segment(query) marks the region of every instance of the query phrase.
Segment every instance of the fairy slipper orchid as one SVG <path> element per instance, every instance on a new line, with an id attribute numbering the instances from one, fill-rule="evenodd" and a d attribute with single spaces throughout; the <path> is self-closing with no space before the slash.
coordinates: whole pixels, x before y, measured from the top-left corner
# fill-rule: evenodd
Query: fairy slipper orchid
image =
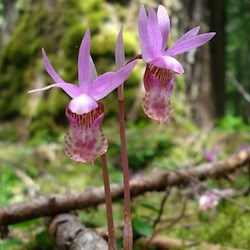
<path id="1" fill-rule="evenodd" d="M 66 110 L 66 115 L 71 125 L 71 127 L 64 140 L 64 151 L 69 158 L 78 162 L 92 162 L 96 157 L 106 153 L 108 146 L 108 142 L 102 131 L 101 126 L 104 114 L 104 109 L 103 105 L 99 100 L 106 96 L 124 82 L 127 78 L 137 62 L 136 60 L 123 67 L 116 72 L 108 72 L 98 77 L 95 66 L 90 55 L 90 31 L 87 30 L 82 40 L 80 47 L 78 58 L 78 72 L 79 86 L 70 83 L 66 83 L 56 72 L 50 62 L 43 48 L 42 51 L 45 68 L 48 73 L 55 82 L 55 83 L 42 88 L 35 89 L 28 92 L 31 93 L 51 89 L 49 88 L 57 87 L 62 89 L 72 98 Z"/>
<path id="2" fill-rule="evenodd" d="M 146 92 L 145 97 L 144 95 L 142 106 L 147 116 L 158 122 L 168 121 L 172 115 L 171 96 L 173 90 L 175 75 L 177 74 L 181 74 L 185 71 L 182 66 L 173 56 L 183 53 L 200 46 L 209 41 L 216 34 L 212 32 L 197 35 L 199 27 L 192 29 L 185 34 L 178 40 L 174 44 L 171 48 L 167 48 L 167 44 L 170 28 L 170 20 L 166 9 L 161 4 L 158 8 L 157 13 L 151 8 L 148 15 L 147 14 L 144 6 L 142 5 L 140 10 L 138 24 L 140 42 L 142 53 L 142 59 L 147 63 L 144 78 L 144 85 Z"/>

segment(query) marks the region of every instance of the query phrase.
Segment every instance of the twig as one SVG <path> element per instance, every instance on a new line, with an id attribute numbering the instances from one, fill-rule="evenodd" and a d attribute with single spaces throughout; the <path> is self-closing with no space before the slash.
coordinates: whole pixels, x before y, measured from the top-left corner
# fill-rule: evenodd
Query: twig
<path id="1" fill-rule="evenodd" d="M 180 173 L 180 171 L 176 171 L 177 174 L 180 174 L 185 175 L 186 178 L 188 178 L 195 183 L 199 185 L 205 189 L 210 191 L 218 196 L 222 199 L 223 199 L 248 212 L 250 212 L 250 207 L 249 207 L 246 205 L 242 204 L 227 196 L 223 195 L 209 187 L 205 184 L 203 183 L 197 178 L 191 175 L 187 175 L 186 173 Z"/>
<path id="2" fill-rule="evenodd" d="M 227 74 L 227 76 L 231 81 L 232 83 L 242 95 L 245 100 L 250 104 L 250 95 L 238 81 L 237 81 L 233 75 L 234 74 Z"/>
<path id="3" fill-rule="evenodd" d="M 20 204 L 8 206 L 0 209 L 0 225 L 4 226 L 17 223 L 35 218 L 54 215 L 60 213 L 78 209 L 83 209 L 87 207 L 91 207 L 96 206 L 105 202 L 105 197 L 103 187 L 91 188 L 81 193 L 77 193 L 65 195 L 60 194 L 40 197 Z M 243 166 L 247 166 L 250 161 L 250 149 L 242 151 L 232 156 L 228 157 L 228 159 L 205 164 L 176 171 L 171 171 L 142 178 L 138 180 L 130 180 L 130 186 L 131 196 L 134 197 L 152 191 L 162 191 L 171 186 L 187 185 L 197 180 L 204 180 L 210 178 L 215 178 L 227 175 L 229 173 Z M 110 186 L 113 200 L 117 200 L 123 197 L 123 184 L 114 184 Z"/>
<path id="4" fill-rule="evenodd" d="M 161 220 L 162 215 L 166 202 L 171 190 L 168 188 L 167 188 L 165 193 L 161 201 L 159 212 L 157 217 L 154 222 L 153 227 L 154 229 L 146 244 L 145 245 L 145 250 L 148 250 L 151 244 L 151 242 L 156 235 L 158 230 L 157 226 Z"/>
<path id="5" fill-rule="evenodd" d="M 187 203 L 187 198 L 185 198 L 182 209 L 180 214 L 175 218 L 167 225 L 163 225 L 156 228 L 155 228 L 153 232 L 149 238 L 147 242 L 146 247 L 149 246 L 153 245 L 152 244 L 153 239 L 161 232 L 165 230 L 166 229 L 170 228 L 180 221 L 184 216 L 185 214 Z M 146 249 L 148 249 L 147 247 Z"/>
<path id="6" fill-rule="evenodd" d="M 157 217 L 154 222 L 153 227 L 153 228 L 157 228 L 156 227 L 161 220 L 165 204 L 166 204 L 166 202 L 171 190 L 168 188 L 167 188 L 165 193 L 162 199 L 160 206 L 159 212 Z"/>

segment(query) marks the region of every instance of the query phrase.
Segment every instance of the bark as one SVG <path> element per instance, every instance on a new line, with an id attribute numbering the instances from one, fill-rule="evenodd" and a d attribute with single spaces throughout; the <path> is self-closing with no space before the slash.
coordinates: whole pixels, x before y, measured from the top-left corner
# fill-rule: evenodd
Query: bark
<path id="1" fill-rule="evenodd" d="M 214 115 L 214 108 L 212 95 L 211 72 L 209 45 L 207 44 L 183 54 L 184 65 L 185 71 L 184 75 L 186 84 L 186 97 L 187 101 L 190 106 L 190 119 L 200 126 L 203 127 L 211 125 Z M 173 12 L 171 18 L 173 28 L 177 30 L 177 37 L 179 37 L 192 28 L 199 26 L 201 26 L 200 33 L 204 33 L 210 31 L 207 7 L 207 0 L 180 0 L 172 3 Z"/>
<path id="2" fill-rule="evenodd" d="M 212 31 L 216 31 L 216 35 L 210 44 L 211 46 L 211 60 L 212 80 L 213 90 L 214 104 L 216 108 L 215 113 L 216 117 L 223 117 L 225 109 L 225 50 L 225 31 L 226 15 L 226 11 L 225 0 L 221 0 L 219 1 L 209 1 L 210 17 L 210 27 Z"/>
<path id="3" fill-rule="evenodd" d="M 63 250 L 108 250 L 108 245 L 106 241 L 99 235 L 95 231 L 88 229 L 82 224 L 80 222 L 74 215 L 70 214 L 60 214 L 51 219 L 48 227 L 49 229 L 49 233 L 51 237 L 55 242 L 58 249 Z"/>
<path id="4" fill-rule="evenodd" d="M 3 25 L 1 29 L 0 44 L 6 44 L 8 41 L 12 30 L 15 24 L 16 19 L 17 17 L 16 0 L 4 0 L 2 1 L 3 5 L 3 18 L 4 20 Z"/>
<path id="5" fill-rule="evenodd" d="M 61 194 L 45 196 L 25 202 L 24 203 L 0 208 L 0 226 L 4 227 L 8 225 L 17 223 L 40 217 L 49 216 L 73 210 L 96 206 L 105 202 L 105 197 L 103 187 L 91 188 L 81 193 L 69 194 Z M 137 180 L 130 180 L 130 187 L 131 197 L 135 197 L 143 194 L 147 192 L 158 191 L 164 191 L 166 187 L 177 186 L 185 186 L 198 180 L 205 180 L 209 178 L 214 178 L 226 176 L 230 172 L 232 172 L 241 167 L 250 164 L 250 150 L 245 150 L 229 157 L 225 160 L 217 161 L 213 163 L 203 164 L 198 166 L 157 174 Z M 113 200 L 123 199 L 123 184 L 114 184 L 110 186 Z"/>

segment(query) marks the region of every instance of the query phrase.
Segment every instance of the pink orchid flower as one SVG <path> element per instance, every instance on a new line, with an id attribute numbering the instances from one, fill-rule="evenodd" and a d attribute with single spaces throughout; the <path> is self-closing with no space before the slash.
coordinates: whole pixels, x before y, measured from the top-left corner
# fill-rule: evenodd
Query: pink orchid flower
<path id="1" fill-rule="evenodd" d="M 98 77 L 94 64 L 90 55 L 90 31 L 87 30 L 81 44 L 78 57 L 78 70 L 79 86 L 70 83 L 66 83 L 57 73 L 52 66 L 44 50 L 42 50 L 45 69 L 51 77 L 56 83 L 45 87 L 28 91 L 31 93 L 51 89 L 49 88 L 57 87 L 62 89 L 72 98 L 66 110 L 66 115 L 71 125 L 71 127 L 64 140 L 64 151 L 69 158 L 78 162 L 92 162 L 97 157 L 103 154 L 107 151 L 108 145 L 107 139 L 102 132 L 101 125 L 104 114 L 104 105 L 98 101 L 106 96 L 124 82 L 127 78 L 137 62 L 136 60 L 123 67 L 116 72 L 108 72 Z"/>
<path id="2" fill-rule="evenodd" d="M 233 189 L 222 189 L 224 190 L 216 189 L 211 189 L 213 190 L 209 190 L 200 195 L 199 200 L 198 198 L 199 207 L 199 211 L 202 211 L 215 210 L 220 200 L 232 194 L 233 193 Z"/>
<path id="3" fill-rule="evenodd" d="M 181 74 L 185 71 L 182 66 L 173 56 L 183 53 L 200 46 L 209 41 L 216 34 L 213 32 L 197 35 L 199 27 L 192 29 L 185 34 L 178 40 L 174 44 L 171 48 L 167 48 L 167 44 L 170 27 L 170 20 L 166 9 L 161 4 L 158 8 L 157 13 L 151 8 L 147 17 L 145 8 L 142 4 L 140 11 L 138 24 L 140 41 L 142 53 L 142 59 L 147 63 L 144 78 L 144 85 L 146 92 L 145 96 L 143 100 L 142 106 L 146 115 L 157 122 L 168 121 L 171 116 L 173 111 L 170 100 L 174 85 L 175 74 Z"/>

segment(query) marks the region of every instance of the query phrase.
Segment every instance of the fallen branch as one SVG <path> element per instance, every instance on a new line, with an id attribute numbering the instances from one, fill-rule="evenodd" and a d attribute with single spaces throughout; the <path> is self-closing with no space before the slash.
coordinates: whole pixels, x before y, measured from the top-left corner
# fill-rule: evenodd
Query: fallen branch
<path id="1" fill-rule="evenodd" d="M 93 206 L 96 206 L 105 202 L 105 199 L 103 187 L 92 188 L 80 193 L 62 195 L 60 194 L 40 197 L 21 204 L 13 205 L 2 208 L 0 208 L 0 228 L 8 225 L 17 223 L 35 218 L 47 216 L 52 216 L 60 213 L 67 212 L 71 210 L 82 209 Z M 142 178 L 138 180 L 130 180 L 130 186 L 131 196 L 134 197 L 150 191 L 162 191 L 171 186 L 186 185 L 192 183 L 194 178 L 198 180 L 204 180 L 208 178 L 214 178 L 227 175 L 230 172 L 234 171 L 238 168 L 250 164 L 250 150 L 246 150 L 229 157 L 228 159 L 193 167 L 181 169 L 177 171 L 171 171 Z M 116 184 L 111 185 L 111 189 L 113 200 L 117 200 L 123 198 L 123 184 Z"/>
<path id="2" fill-rule="evenodd" d="M 51 237 L 54 241 L 58 249 L 65 250 L 79 250 L 83 249 L 88 250 L 108 250 L 108 245 L 106 241 L 99 235 L 95 231 L 88 229 L 82 224 L 80 222 L 74 215 L 70 214 L 60 214 L 51 219 L 48 227 L 49 229 L 49 233 Z"/>

